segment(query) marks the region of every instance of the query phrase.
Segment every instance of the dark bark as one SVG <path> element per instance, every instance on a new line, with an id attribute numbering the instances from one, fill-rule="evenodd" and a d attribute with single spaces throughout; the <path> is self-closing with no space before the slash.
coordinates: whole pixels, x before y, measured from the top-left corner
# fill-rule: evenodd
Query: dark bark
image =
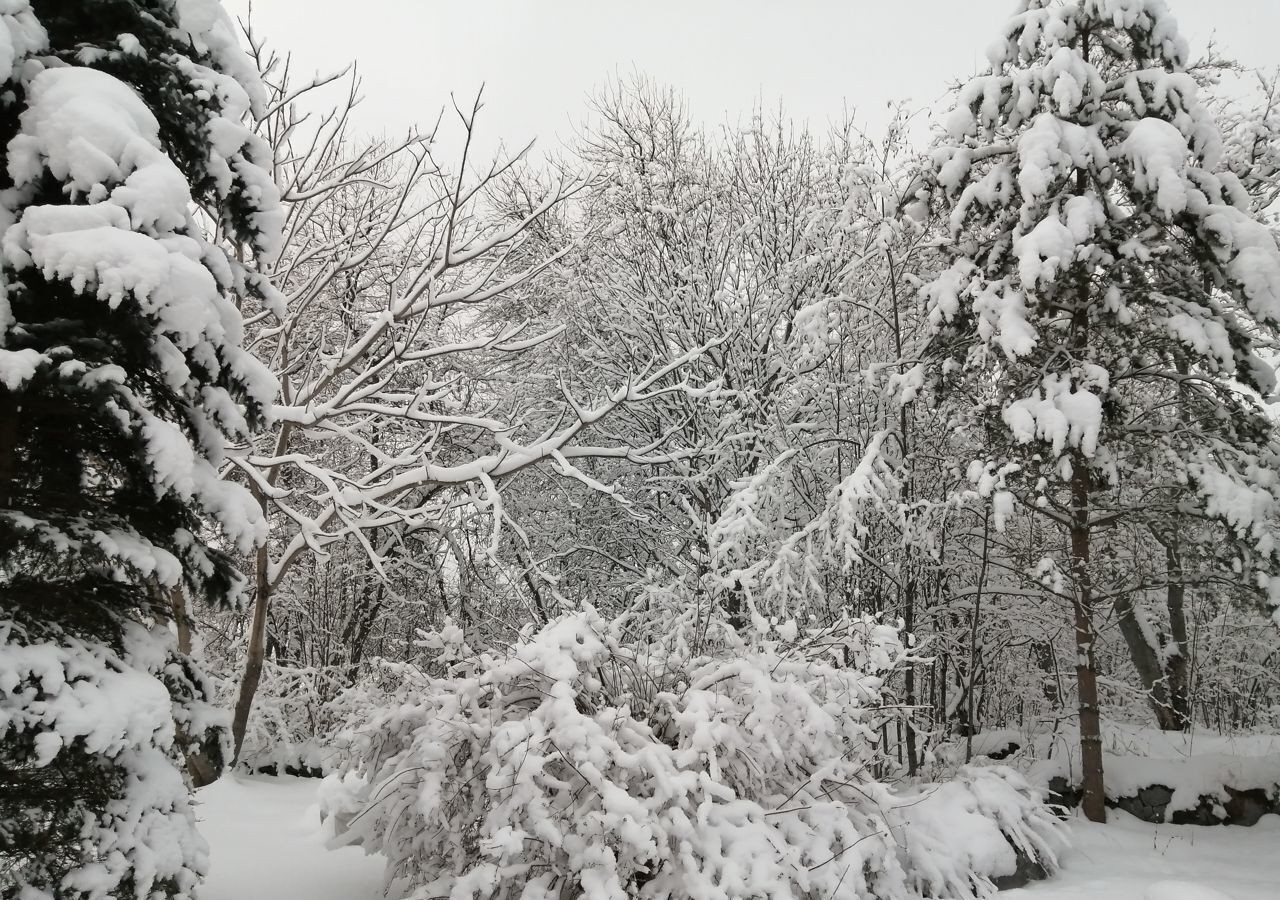
<path id="1" fill-rule="evenodd" d="M 18 394 L 0 386 L 0 508 L 9 508 L 12 502 L 13 490 L 14 463 L 17 449 L 20 409 Z"/>
<path id="2" fill-rule="evenodd" d="M 1090 569 L 1090 536 L 1089 514 L 1092 489 L 1090 472 L 1083 454 L 1078 451 L 1073 456 L 1071 483 L 1072 506 L 1071 545 L 1071 566 L 1074 584 L 1073 600 L 1079 723 L 1083 780 L 1082 810 L 1088 819 L 1095 822 L 1106 822 L 1106 815 L 1097 677 L 1094 649 L 1093 606 Z"/>
<path id="3" fill-rule="evenodd" d="M 185 766 L 193 787 L 199 788 L 215 782 L 221 773 L 220 765 L 213 760 L 198 743 L 191 742 L 181 725 L 176 725 L 179 745 L 188 748 L 185 758 Z M 192 652 L 192 636 L 190 619 L 183 590 L 179 585 L 168 590 L 168 612 L 177 631 L 178 651 L 185 656 Z"/>
<path id="4" fill-rule="evenodd" d="M 916 579 L 910 576 L 905 587 L 903 617 L 904 629 L 907 635 L 914 634 L 917 596 Z M 908 775 L 915 775 L 919 765 L 919 756 L 916 730 L 908 717 L 904 722 Z M 909 713 L 918 703 L 915 664 L 911 663 L 906 667 L 904 688 L 905 692 L 904 701 Z"/>
<path id="5" fill-rule="evenodd" d="M 522 578 L 530 592 L 539 621 L 543 624 L 550 622 L 550 615 L 541 590 L 533 576 L 533 565 L 531 559 L 520 553 L 518 548 L 515 552 L 516 559 L 523 571 Z"/>
<path id="6" fill-rule="evenodd" d="M 1143 629 L 1131 596 L 1119 595 L 1115 602 L 1119 628 L 1129 653 L 1129 657 L 1161 729 L 1170 730 L 1169 719 L 1170 705 L 1165 676 L 1160 660 L 1159 647 L 1153 646 L 1148 634 Z"/>
<path id="7" fill-rule="evenodd" d="M 895 351 L 899 360 L 904 359 L 897 272 L 892 253 L 886 250 L 886 258 L 889 280 Z M 899 404 L 898 439 L 900 443 L 904 471 L 911 473 L 911 434 L 908 404 Z M 914 575 L 908 577 L 905 591 L 903 615 L 905 631 L 910 635 L 915 629 L 917 597 L 917 584 Z M 919 764 L 917 737 L 912 721 L 905 721 L 908 774 L 915 775 Z M 905 679 L 905 703 L 910 710 L 917 704 L 917 689 L 914 663 L 907 667 Z M 909 476 L 906 485 L 905 498 L 909 504 L 914 498 L 913 481 Z M 906 363 L 899 363 L 898 373 L 905 373 Z"/>
<path id="8" fill-rule="evenodd" d="M 1165 549 L 1167 586 L 1166 591 L 1166 603 L 1169 619 L 1170 633 L 1165 654 L 1164 676 L 1166 683 L 1167 707 L 1160 727 L 1165 730 L 1189 731 L 1192 723 L 1190 689 L 1190 649 L 1185 604 L 1185 577 L 1183 571 L 1176 523 L 1167 534 L 1157 534 L 1156 538 Z"/>
<path id="9" fill-rule="evenodd" d="M 974 703 L 976 680 L 980 654 L 978 639 L 982 600 L 990 557 L 990 537 L 991 509 L 989 505 L 984 511 L 982 555 L 970 624 L 969 647 L 969 677 L 966 689 L 964 720 L 967 726 L 965 730 L 966 742 L 966 761 L 971 760 L 973 755 L 972 739 L 976 731 Z"/>
<path id="10" fill-rule="evenodd" d="M 1042 674 L 1042 694 L 1046 702 L 1055 710 L 1061 709 L 1062 700 L 1058 687 L 1056 664 L 1054 649 L 1053 645 L 1048 641 L 1038 641 L 1032 644 L 1032 650 L 1036 663 Z"/>
<path id="11" fill-rule="evenodd" d="M 1070 486 L 1071 508 L 1070 539 L 1078 708 L 1082 771 L 1082 809 L 1089 821 L 1106 822 L 1106 811 L 1095 646 L 1091 573 L 1091 527 L 1090 518 L 1093 502 L 1093 481 L 1088 459 L 1082 449 L 1078 448 L 1072 452 Z M 1080 282 L 1071 316 L 1071 355 L 1081 362 L 1089 357 L 1090 339 L 1090 284 L 1087 269 L 1079 272 Z M 1090 189 L 1085 171 L 1076 170 L 1076 193 L 1083 196 Z M 1081 51 L 1086 60 L 1089 56 L 1090 34 L 1086 28 L 1081 35 Z"/>
<path id="12" fill-rule="evenodd" d="M 1154 635 L 1142 628 L 1132 597 L 1123 594 L 1115 603 L 1119 626 L 1129 652 L 1130 659 L 1146 692 L 1159 728 L 1168 731 L 1186 731 L 1190 726 L 1189 667 L 1187 625 L 1185 611 L 1185 585 L 1175 526 L 1167 531 L 1151 528 L 1152 534 L 1165 550 L 1166 572 L 1166 609 L 1168 616 L 1169 634 Z"/>
<path id="13" fill-rule="evenodd" d="M 373 581 L 374 575 L 367 575 L 360 609 L 352 609 L 338 652 L 340 654 L 345 652 L 348 665 L 348 679 L 354 683 L 367 648 L 369 637 L 385 603 L 386 595 L 386 586 L 380 579 Z"/>

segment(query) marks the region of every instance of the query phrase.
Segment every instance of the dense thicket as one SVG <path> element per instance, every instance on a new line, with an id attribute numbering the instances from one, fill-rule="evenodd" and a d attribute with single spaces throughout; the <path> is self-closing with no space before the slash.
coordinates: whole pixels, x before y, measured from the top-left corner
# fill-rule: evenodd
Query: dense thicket
<path id="1" fill-rule="evenodd" d="M 913 772 L 936 741 L 994 726 L 1058 730 L 1077 718 L 1069 477 L 1057 453 L 1091 465 L 1091 521 L 1106 538 L 1090 564 L 1092 649 L 1102 707 L 1167 728 L 1264 726 L 1276 718 L 1275 638 L 1261 581 L 1275 518 L 1269 493 L 1266 308 L 1273 239 L 1253 219 L 1267 209 L 1276 119 L 1266 77 L 1253 93 L 1213 88 L 1223 63 L 1189 60 L 1162 3 L 1115 10 L 1100 4 L 1030 4 L 1011 25 L 994 73 L 961 93 L 961 109 L 918 151 L 918 119 L 904 113 L 876 138 L 848 126 L 814 135 L 764 112 L 726 129 L 697 126 L 675 93 L 639 78 L 613 84 L 596 98 L 593 124 L 550 165 L 518 164 L 485 181 L 473 213 L 520 229 L 465 317 L 484 337 L 464 343 L 445 317 L 413 332 L 435 335 L 430 384 L 451 386 L 410 416 L 361 396 L 358 436 L 377 447 L 414 415 L 430 424 L 435 457 L 453 461 L 379 518 L 351 516 L 334 482 L 311 511 L 281 507 L 293 522 L 371 523 L 360 541 L 296 538 L 288 571 L 271 565 L 278 600 L 266 628 L 267 718 L 290 728 L 249 726 L 274 759 L 315 743 L 309 723 L 337 724 L 321 707 L 389 660 L 422 658 L 416 632 L 452 618 L 475 646 L 514 639 L 525 623 L 545 623 L 582 603 L 662 617 L 690 609 L 749 631 L 870 612 L 897 619 L 931 650 L 893 676 L 893 691 L 916 715 L 886 727 L 892 755 Z M 1056 372 L 1069 397 L 1099 396 L 1106 435 L 1065 416 L 1060 450 L 1037 417 L 1006 437 L 1021 474 L 991 448 L 1005 417 L 1046 396 L 1041 380 Z M 482 476 L 466 460 L 487 458 L 493 424 L 535 439 L 574 409 L 576 452 Z M 1075 363 L 1045 292 L 1074 278 L 1118 329 Z M 378 307 L 361 312 L 332 281 L 306 307 L 354 336 Z M 586 400 L 666 365 L 639 403 L 622 402 L 596 417 Z M 364 457 L 327 440 L 305 459 L 339 474 Z M 405 255 L 401 249 L 359 261 L 341 284 L 357 284 Z M 1076 215 L 1092 195 L 1120 225 L 1089 224 Z M 226 622 L 214 650 L 237 657 L 243 644 L 236 624 Z M 1231 504 L 1211 491 L 1241 477 L 1257 481 Z M 1079 254 L 1065 236 L 1087 225 L 1098 249 Z M 1107 370 L 1109 383 L 1070 381 L 1080 364 Z M 498 334 L 538 335 L 513 356 Z M 370 467 L 359 478 L 389 484 L 389 468 Z"/>
<path id="2" fill-rule="evenodd" d="M 341 772 L 328 806 L 348 837 L 389 853 L 396 891 L 438 882 L 501 895 L 593 889 L 658 896 L 671 884 L 722 885 L 742 859 L 770 865 L 778 895 L 981 894 L 1010 866 L 1052 862 L 1053 829 L 1033 788 L 1007 773 L 964 770 L 975 734 L 995 727 L 1083 739 L 1090 814 L 1099 815 L 1098 720 L 1110 716 L 1178 730 L 1275 728 L 1280 722 L 1280 641 L 1273 625 L 1280 476 L 1271 408 L 1280 272 L 1272 218 L 1279 153 L 1276 79 L 1260 73 L 1249 91 L 1222 60 L 1192 60 L 1162 0 L 1024 0 L 992 52 L 990 72 L 957 89 L 955 112 L 933 124 L 902 109 L 874 136 L 852 121 L 817 135 L 763 110 L 727 127 L 699 126 L 676 92 L 635 76 L 602 89 L 583 131 L 552 157 L 473 158 L 480 100 L 442 119 L 464 138 L 459 159 L 441 159 L 434 134 L 363 140 L 353 124 L 361 84 L 354 71 L 304 82 L 250 30 L 247 57 L 213 0 L 109 0 L 72 4 L 14 2 L 0 16 L 12 50 L 0 116 L 8 163 L 0 190 L 4 289 L 0 329 L 0 822 L 0 872 L 53 896 L 189 894 L 205 864 L 177 764 L 212 778 L 227 755 L 250 767 Z M 997 864 L 973 867 L 936 851 L 940 821 L 983 796 L 1009 827 L 973 830 Z M 696 816 L 718 816 L 734 852 L 679 853 Z M 915 806 L 911 787 L 932 779 L 942 806 Z M 136 713 L 80 717 L 127 694 Z M 773 820 L 797 796 L 822 815 Z M 862 877 L 822 862 L 849 853 Z M 877 633 L 894 653 L 867 655 Z"/>

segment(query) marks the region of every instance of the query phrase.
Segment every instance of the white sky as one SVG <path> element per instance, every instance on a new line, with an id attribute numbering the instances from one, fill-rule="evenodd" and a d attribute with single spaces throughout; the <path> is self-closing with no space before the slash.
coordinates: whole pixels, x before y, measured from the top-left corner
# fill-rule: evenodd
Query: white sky
<path id="1" fill-rule="evenodd" d="M 772 110 L 781 99 L 788 116 L 822 130 L 849 105 L 872 130 L 884 125 L 886 103 L 900 98 L 925 107 L 940 99 L 950 81 L 976 73 L 985 60 L 985 52 L 1016 2 L 1010 0 L 552 0 L 252 0 L 256 28 L 281 50 L 290 50 L 304 71 L 334 70 L 354 58 L 363 73 L 365 99 L 358 122 L 369 131 L 401 132 L 414 123 L 432 123 L 451 91 L 468 104 L 481 83 L 486 83 L 482 148 L 492 148 L 499 137 L 512 147 L 537 138 L 539 151 L 553 150 L 584 118 L 587 96 L 613 74 L 638 70 L 683 92 L 696 119 L 714 123 L 744 120 L 759 97 Z M 1280 65 L 1280 0 L 1170 0 L 1171 8 L 1197 55 L 1213 34 L 1219 47 L 1249 66 Z M 223 0 L 233 16 L 244 16 L 250 0 Z"/>

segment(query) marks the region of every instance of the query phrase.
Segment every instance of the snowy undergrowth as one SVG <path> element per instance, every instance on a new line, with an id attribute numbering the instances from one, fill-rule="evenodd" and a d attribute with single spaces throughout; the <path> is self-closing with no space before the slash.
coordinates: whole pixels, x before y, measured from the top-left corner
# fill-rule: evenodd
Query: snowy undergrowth
<path id="1" fill-rule="evenodd" d="M 350 666 L 286 666 L 269 659 L 264 661 L 262 677 L 248 721 L 236 768 L 248 772 L 277 772 L 281 774 L 328 774 L 340 760 L 333 741 L 341 728 L 368 708 L 371 690 L 383 695 L 379 684 L 380 671 L 376 669 L 351 685 Z M 243 653 L 237 653 L 217 667 L 213 682 L 217 699 L 227 708 L 233 707 L 239 688 L 238 674 L 243 669 Z"/>
<path id="2" fill-rule="evenodd" d="M 1107 825 L 1097 825 L 1076 817 L 1070 824 L 1073 843 L 1061 856 L 1062 868 L 1054 877 L 1022 889 L 1000 892 L 1001 900 L 1207 900 L 1273 900 L 1280 877 L 1280 858 L 1274 851 L 1280 836 L 1280 817 L 1269 816 L 1252 828 L 1152 825 L 1113 810 Z M 316 808 L 316 779 L 227 776 L 196 794 L 198 825 L 210 844 L 211 873 L 201 892 L 201 900 L 378 900 L 381 896 L 382 859 L 376 856 L 362 858 L 357 849 L 326 850 Z"/>
<path id="3" fill-rule="evenodd" d="M 558 619 L 504 651 L 470 655 L 453 628 L 435 638 L 442 650 L 462 660 L 446 678 L 418 677 L 394 704 L 351 738 L 352 763 L 326 782 L 321 803 L 343 841 L 387 856 L 387 896 L 416 898 L 681 897 L 859 898 L 968 897 L 989 893 L 993 877 L 1014 872 L 1019 852 L 1053 870 L 1062 827 L 1023 778 L 1005 767 L 965 768 L 948 784 L 895 789 L 876 776 L 884 762 L 878 744 L 884 680 L 907 656 L 896 629 L 867 618 L 783 639 L 744 643 L 729 629 L 717 647 L 694 654 L 679 621 L 662 639 L 624 640 L 626 620 L 609 621 L 589 609 Z"/>
<path id="4" fill-rule="evenodd" d="M 1194 810 L 1203 796 L 1228 801 L 1227 788 L 1239 791 L 1261 789 L 1269 795 L 1280 794 L 1280 734 L 1224 734 L 1196 732 L 1170 732 L 1118 722 L 1106 722 L 1102 728 L 1105 794 L 1112 801 L 1137 795 L 1142 789 L 1159 784 L 1173 791 L 1167 812 Z M 1078 731 L 1070 725 L 1053 732 L 1023 732 L 1006 728 L 974 736 L 974 754 L 998 752 L 1016 744 L 1019 750 L 1005 762 L 1025 771 L 1030 781 L 1043 788 L 1055 777 L 1065 778 L 1069 785 L 1080 785 L 1081 771 Z M 963 744 L 940 750 L 939 763 L 945 769 L 947 759 L 963 759 Z"/>

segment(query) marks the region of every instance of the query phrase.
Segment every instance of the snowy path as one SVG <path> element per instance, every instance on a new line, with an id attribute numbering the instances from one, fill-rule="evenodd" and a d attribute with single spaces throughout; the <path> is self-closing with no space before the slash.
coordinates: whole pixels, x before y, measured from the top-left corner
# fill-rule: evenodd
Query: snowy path
<path id="1" fill-rule="evenodd" d="M 352 847 L 330 852 L 325 848 L 314 800 L 317 781 L 297 778 L 228 777 L 199 792 L 201 829 L 212 847 L 212 873 L 202 893 L 202 900 L 381 900 L 381 861 Z M 999 900 L 1176 900 L 1174 891 L 1147 893 L 1148 888 L 1162 881 L 1192 882 L 1215 888 L 1232 900 L 1277 900 L 1280 896 L 1280 817 L 1268 816 L 1255 827 L 1152 826 L 1113 811 L 1111 825 L 1097 826 L 1074 820 L 1074 846 L 1065 859 L 1064 871 L 1052 880 L 1026 889 L 1001 893 Z"/>
<path id="2" fill-rule="evenodd" d="M 316 779 L 228 776 L 197 793 L 199 826 L 211 849 L 211 873 L 200 894 L 201 900 L 382 900 L 382 858 L 365 855 L 359 848 L 326 849 L 315 802 Z"/>

